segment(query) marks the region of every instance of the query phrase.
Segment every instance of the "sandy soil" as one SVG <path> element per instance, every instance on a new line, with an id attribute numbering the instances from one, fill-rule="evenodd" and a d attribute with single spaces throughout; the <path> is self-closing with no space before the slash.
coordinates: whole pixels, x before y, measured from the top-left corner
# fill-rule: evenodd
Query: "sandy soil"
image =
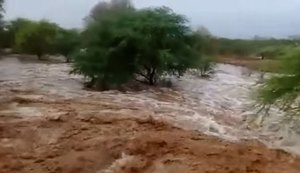
<path id="1" fill-rule="evenodd" d="M 298 173 L 300 169 L 300 159 L 278 150 L 271 150 L 255 141 L 242 141 L 238 143 L 232 143 L 191 131 L 183 130 L 163 122 L 163 120 L 155 120 L 140 110 L 132 109 L 132 115 L 126 115 L 121 112 L 123 108 L 117 105 L 90 99 L 86 100 L 63 100 L 58 98 L 54 101 L 42 96 L 38 97 L 28 93 L 20 95 L 1 105 L 0 128 L 0 172 L 7 173 L 172 173 L 176 172 L 181 173 L 247 173 Z M 45 116 L 26 116 L 26 109 Z M 107 113 L 97 111 L 98 109 L 111 111 Z"/>
<path id="2" fill-rule="evenodd" d="M 180 83 L 188 83 L 186 92 L 179 92 L 167 89 L 160 91 L 145 91 L 134 93 L 123 93 L 115 91 L 101 92 L 84 91 L 80 82 L 81 78 L 68 75 L 69 67 L 65 65 L 28 63 L 24 65 L 15 59 L 6 59 L 0 62 L 0 173 L 161 173 L 286 173 L 299 173 L 300 167 L 300 158 L 279 150 L 273 150 L 254 140 L 240 140 L 251 136 L 244 129 L 239 129 L 240 119 L 237 115 L 231 116 L 239 107 L 234 106 L 236 99 L 229 100 L 214 92 L 198 94 L 204 90 L 218 91 L 219 89 L 200 83 L 196 85 L 195 80 L 184 79 Z M 223 87 L 228 97 L 235 92 L 228 92 L 229 84 L 223 83 Z M 200 98 L 220 98 L 213 100 L 216 102 L 206 102 Z M 225 103 L 231 104 L 228 109 L 216 106 Z M 207 108 L 214 108 L 214 114 Z M 220 77 L 230 74 L 222 73 Z M 242 80 L 234 79 L 242 84 Z M 215 78 L 216 82 L 221 80 Z M 242 94 L 244 90 L 239 90 Z M 207 88 L 197 87 L 202 86 Z"/>

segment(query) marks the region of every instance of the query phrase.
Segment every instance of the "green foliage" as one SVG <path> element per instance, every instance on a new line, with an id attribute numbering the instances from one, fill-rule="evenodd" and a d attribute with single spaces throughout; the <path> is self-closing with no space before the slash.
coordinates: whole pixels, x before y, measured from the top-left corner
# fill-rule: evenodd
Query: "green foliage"
<path id="1" fill-rule="evenodd" d="M 133 10 L 134 9 L 132 4 L 130 0 L 112 0 L 109 2 L 102 1 L 95 5 L 91 11 L 90 15 L 85 19 L 87 23 L 88 24 L 92 22 L 98 21 L 102 19 L 102 18 L 106 18 L 107 15 L 111 15 L 125 12 L 129 10 Z"/>
<path id="2" fill-rule="evenodd" d="M 17 18 L 17 19 L 10 21 L 6 22 L 4 28 L 5 26 L 4 32 L 3 30 L 2 40 L 1 38 L 2 47 L 7 48 L 14 48 L 16 44 L 15 42 L 16 40 L 16 35 L 21 29 L 25 28 L 30 25 L 34 23 L 33 21 L 27 19 L 21 18 Z"/>
<path id="3" fill-rule="evenodd" d="M 3 25 L 3 21 L 2 21 L 4 10 L 4 6 L 3 8 L 4 2 L 4 0 L 0 0 L 0 31 L 2 29 Z"/>
<path id="4" fill-rule="evenodd" d="M 270 59 L 275 58 L 281 54 L 282 54 L 282 48 L 292 46 L 299 44 L 299 41 L 294 40 L 294 41 L 290 40 L 280 39 L 258 39 L 260 40 L 252 39 L 247 40 L 239 39 L 229 39 L 221 38 L 219 39 L 218 40 L 218 45 L 219 53 L 222 54 L 231 54 L 243 56 L 253 55 L 264 56 L 264 58 L 268 58 Z"/>
<path id="5" fill-rule="evenodd" d="M 75 52 L 75 50 L 79 47 L 80 43 L 80 32 L 74 29 L 70 30 L 64 29 L 60 29 L 55 40 L 55 52 L 64 56 L 65 56 L 66 60 L 66 62 L 70 62 L 71 60 L 71 54 Z"/>
<path id="6" fill-rule="evenodd" d="M 300 108 L 299 100 L 300 92 L 300 47 L 296 47 L 287 49 L 285 55 L 281 58 L 282 60 L 281 75 L 275 75 L 265 81 L 264 85 L 260 88 L 258 100 L 263 105 L 271 105 L 275 104 L 280 108 L 284 110 L 293 114 L 299 114 Z"/>
<path id="7" fill-rule="evenodd" d="M 55 40 L 59 28 L 56 24 L 50 23 L 46 21 L 41 21 L 39 22 L 34 22 L 19 30 L 19 31 L 16 35 L 16 46 L 19 51 L 26 53 L 34 54 L 38 56 L 40 60 L 44 54 L 51 53 L 54 51 Z"/>
<path id="8" fill-rule="evenodd" d="M 83 46 L 87 49 L 78 53 L 75 57 L 74 68 L 74 72 L 82 74 L 91 79 L 95 85 L 101 85 L 102 88 L 108 85 L 114 84 L 118 85 L 134 78 L 137 80 L 146 80 L 149 84 L 154 85 L 162 74 L 171 73 L 181 75 L 189 68 L 195 67 L 198 59 L 198 51 L 194 49 L 194 41 L 191 30 L 186 24 L 186 20 L 183 16 L 176 14 L 171 10 L 167 8 L 161 8 L 137 10 L 130 9 L 126 10 L 120 10 L 116 12 L 109 11 L 89 24 L 84 32 L 85 41 Z"/>
<path id="9" fill-rule="evenodd" d="M 5 35 L 4 25 L 3 16 L 4 10 L 3 6 L 4 2 L 4 0 L 0 0 L 0 48 L 6 47 L 4 45 L 6 44 L 4 43 L 6 38 L 5 37 L 6 33 Z"/>
<path id="10" fill-rule="evenodd" d="M 193 48 L 197 51 L 198 55 L 197 54 L 198 58 L 195 64 L 196 64 L 196 69 L 198 69 L 201 76 L 204 77 L 208 77 L 213 71 L 215 65 L 213 57 L 214 57 L 216 52 L 215 43 L 215 39 L 209 34 L 208 30 L 202 27 L 195 32 L 193 33 L 192 37 L 194 41 L 193 46 Z"/>
<path id="11" fill-rule="evenodd" d="M 211 56 L 203 55 L 202 54 L 201 58 L 199 58 L 198 64 L 198 68 L 197 68 L 199 71 L 201 76 L 204 77 L 210 77 L 208 76 L 215 71 L 213 71 L 215 66 L 214 60 Z"/>
<path id="12" fill-rule="evenodd" d="M 183 74 L 185 70 L 193 66 L 198 54 L 196 50 L 193 47 L 194 41 L 190 38 L 192 37 L 190 29 L 186 25 L 186 20 L 183 16 L 173 13 L 170 9 L 164 8 L 159 8 L 155 9 L 147 9 L 140 11 L 135 15 L 136 19 L 132 26 L 133 31 L 136 33 L 138 41 L 138 49 L 139 51 L 137 60 L 138 64 L 138 73 L 145 77 L 148 82 L 153 85 L 162 73 L 171 73 L 179 75 Z"/>
<path id="13" fill-rule="evenodd" d="M 3 4 L 4 4 L 4 0 L 0 0 L 0 10 L 3 11 L 4 11 Z"/>
<path id="14" fill-rule="evenodd" d="M 4 11 L 3 4 L 4 4 L 4 0 L 0 0 L 0 10 L 3 11 Z"/>

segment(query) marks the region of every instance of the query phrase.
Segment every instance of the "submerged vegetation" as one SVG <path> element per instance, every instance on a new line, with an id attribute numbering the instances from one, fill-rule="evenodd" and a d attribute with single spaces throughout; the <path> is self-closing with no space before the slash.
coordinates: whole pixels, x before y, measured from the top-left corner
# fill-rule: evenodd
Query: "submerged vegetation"
<path id="1" fill-rule="evenodd" d="M 90 80 L 90 86 L 100 89 L 108 89 L 112 86 L 117 86 L 133 80 L 154 85 L 166 75 L 182 76 L 189 69 L 196 69 L 201 76 L 209 76 L 213 70 L 215 61 L 247 66 L 255 70 L 280 73 L 266 80 L 259 92 L 259 102 L 265 105 L 277 105 L 284 110 L 299 114 L 300 66 L 300 40 L 292 39 L 268 39 L 258 38 L 245 40 L 239 39 L 218 38 L 211 35 L 207 29 L 201 28 L 194 30 L 189 26 L 186 17 L 178 14 L 166 7 L 136 9 L 129 0 L 113 0 L 109 2 L 100 2 L 92 9 L 90 15 L 85 18 L 85 27 L 81 29 L 65 29 L 56 24 L 49 21 L 36 21 L 20 18 L 10 21 L 3 21 L 3 0 L 0 0 L 0 50 L 10 48 L 11 52 L 33 54 L 40 59 L 47 54 L 62 55 L 66 58 L 66 62 L 73 62 L 73 73 L 81 74 Z"/>
<path id="2" fill-rule="evenodd" d="M 90 85 L 99 89 L 108 89 L 112 86 L 117 86 L 132 80 L 139 81 L 151 85 L 155 85 L 165 75 L 169 74 L 178 76 L 182 76 L 187 69 L 198 69 L 202 76 L 208 76 L 213 69 L 213 64 L 211 56 L 213 55 L 211 48 L 213 37 L 202 29 L 194 31 L 188 26 L 188 22 L 185 16 L 177 14 L 170 9 L 166 7 L 139 9 L 135 9 L 129 0 L 114 0 L 110 2 L 100 2 L 92 9 L 90 15 L 85 18 L 85 28 L 79 30 L 62 28 L 56 24 L 48 21 L 33 21 L 21 18 L 6 22 L 4 26 L 3 41 L 2 48 L 11 48 L 13 52 L 31 54 L 36 55 L 40 61 L 45 55 L 54 54 L 59 54 L 66 57 L 66 62 L 73 62 L 73 73 L 81 74 L 91 80 Z"/>
<path id="3" fill-rule="evenodd" d="M 194 33 L 187 25 L 187 21 L 184 16 L 178 15 L 168 8 L 153 8 L 137 10 L 127 4 L 122 8 L 118 5 L 118 13 L 115 12 L 114 3 L 108 9 L 97 7 L 106 11 L 94 10 L 90 17 L 94 20 L 90 20 L 85 30 L 85 42 L 83 46 L 86 48 L 84 52 L 79 52 L 75 58 L 74 66 L 75 72 L 90 78 L 93 84 L 101 86 L 104 88 L 111 84 L 121 84 L 133 79 L 155 85 L 162 75 L 169 74 L 180 76 L 189 68 L 200 68 L 202 63 L 209 64 L 208 60 L 202 61 L 205 51 L 201 51 L 203 44 L 201 35 Z M 211 70 L 206 67 L 201 70 Z M 95 12 L 100 14 L 94 14 Z"/>

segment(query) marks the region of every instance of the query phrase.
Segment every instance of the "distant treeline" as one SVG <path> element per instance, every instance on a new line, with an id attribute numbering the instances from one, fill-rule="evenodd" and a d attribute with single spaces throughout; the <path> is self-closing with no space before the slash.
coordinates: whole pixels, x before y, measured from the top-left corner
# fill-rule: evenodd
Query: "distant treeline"
<path id="1" fill-rule="evenodd" d="M 268 58 L 272 59 L 283 53 L 285 49 L 289 48 L 294 47 L 300 44 L 300 40 L 278 39 L 233 39 L 223 38 L 219 38 L 217 39 L 218 47 L 218 53 L 221 54 L 227 54 L 231 55 L 231 54 L 243 56 L 250 56 L 250 55 L 263 57 L 264 58 Z"/>

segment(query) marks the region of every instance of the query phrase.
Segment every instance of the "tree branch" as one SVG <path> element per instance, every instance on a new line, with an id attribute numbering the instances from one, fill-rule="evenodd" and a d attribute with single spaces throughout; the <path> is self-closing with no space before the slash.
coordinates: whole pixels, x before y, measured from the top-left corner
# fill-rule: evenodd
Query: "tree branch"
<path id="1" fill-rule="evenodd" d="M 142 83 L 147 84 L 147 82 L 142 80 L 140 80 L 136 78 L 133 79 L 136 81 Z"/>
<path id="2" fill-rule="evenodd" d="M 141 72 L 137 72 L 136 74 L 140 75 L 147 79 L 148 80 L 149 80 L 149 76 L 146 75 Z"/>

